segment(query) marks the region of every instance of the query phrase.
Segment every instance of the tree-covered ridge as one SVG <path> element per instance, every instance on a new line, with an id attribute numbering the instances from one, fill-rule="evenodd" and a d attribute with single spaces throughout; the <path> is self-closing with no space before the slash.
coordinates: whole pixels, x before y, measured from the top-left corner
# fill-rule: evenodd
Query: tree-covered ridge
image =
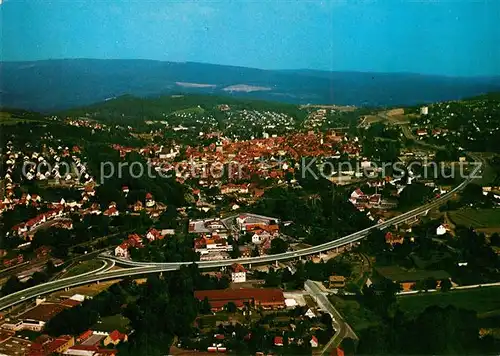
<path id="1" fill-rule="evenodd" d="M 146 98 L 142 98 L 126 95 L 111 99 L 107 101 L 84 107 L 67 110 L 57 114 L 64 116 L 83 116 L 87 115 L 94 118 L 110 120 L 117 119 L 163 120 L 171 114 L 185 110 L 198 108 L 203 110 L 197 112 L 201 114 L 205 111 L 212 113 L 221 112 L 219 105 L 228 105 L 233 110 L 250 110 L 282 112 L 301 120 L 305 115 L 305 111 L 302 111 L 298 105 L 268 101 L 245 99 L 210 95 L 188 94 L 180 94 Z"/>
<path id="2" fill-rule="evenodd" d="M 443 102 L 429 105 L 429 111 L 428 115 L 422 115 L 413 121 L 413 128 L 416 132 L 423 129 L 425 133 L 421 138 L 429 143 L 451 149 L 455 149 L 476 152 L 499 152 L 498 143 L 500 136 L 500 93 L 491 93 L 459 101 Z"/>

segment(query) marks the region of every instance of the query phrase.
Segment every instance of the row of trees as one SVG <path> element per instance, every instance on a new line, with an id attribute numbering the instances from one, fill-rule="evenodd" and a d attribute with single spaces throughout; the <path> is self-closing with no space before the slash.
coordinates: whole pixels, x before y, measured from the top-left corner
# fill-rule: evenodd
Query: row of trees
<path id="1" fill-rule="evenodd" d="M 426 309 L 414 319 L 407 317 L 402 311 L 397 310 L 392 317 L 386 318 L 382 324 L 365 329 L 359 334 L 360 340 L 357 351 L 358 354 L 389 355 L 432 355 L 455 354 L 496 354 L 500 349 L 500 343 L 491 336 L 479 337 L 478 319 L 475 312 L 456 308 L 452 306 L 445 307 L 431 306 Z"/>
<path id="2" fill-rule="evenodd" d="M 293 274 L 288 268 L 280 269 L 270 269 L 269 273 L 261 272 L 256 272 L 256 277 L 265 280 L 266 287 L 284 287 L 285 289 L 292 290 L 303 289 L 304 282 L 309 279 L 323 282 L 328 280 L 331 275 L 339 275 L 347 277 L 351 275 L 352 270 L 352 266 L 342 258 L 336 258 L 334 259 L 330 259 L 326 262 L 322 261 L 315 263 L 311 261 L 307 261 L 306 263 L 297 263 Z"/>
<path id="3" fill-rule="evenodd" d="M 304 172 L 304 176 L 298 171 L 296 178 L 303 189 L 296 189 L 289 187 L 279 187 L 266 190 L 265 195 L 251 208 L 257 213 L 276 217 L 284 221 L 293 221 L 292 225 L 283 229 L 286 234 L 297 237 L 304 237 L 306 242 L 315 245 L 326 242 L 353 232 L 359 229 L 370 226 L 370 222 L 365 215 L 359 212 L 352 204 L 347 201 L 347 192 L 340 188 L 333 185 L 326 179 Z"/>
<path id="4" fill-rule="evenodd" d="M 449 354 L 491 354 L 500 351 L 500 342 L 490 337 L 479 338 L 479 325 L 476 312 L 457 308 L 453 306 L 442 307 L 438 306 L 430 306 L 415 317 L 413 317 L 401 310 L 397 301 L 396 294 L 400 289 L 399 285 L 383 278 L 380 282 L 364 287 L 361 293 L 354 297 L 362 306 L 370 310 L 378 316 L 379 321 L 378 325 L 358 330 L 359 343 L 355 354 L 404 354 L 408 355 Z M 349 344 L 349 355 L 353 352 Z"/>

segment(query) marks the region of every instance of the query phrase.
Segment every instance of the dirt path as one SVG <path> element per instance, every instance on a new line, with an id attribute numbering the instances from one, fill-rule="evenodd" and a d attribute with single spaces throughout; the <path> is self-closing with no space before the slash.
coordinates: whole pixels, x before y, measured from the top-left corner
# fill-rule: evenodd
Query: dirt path
<path id="1" fill-rule="evenodd" d="M 449 231 L 452 236 L 455 237 L 455 231 L 456 225 L 453 223 L 448 214 L 448 212 L 445 212 L 444 217 L 444 223 L 448 225 L 450 229 L 450 231 Z"/>

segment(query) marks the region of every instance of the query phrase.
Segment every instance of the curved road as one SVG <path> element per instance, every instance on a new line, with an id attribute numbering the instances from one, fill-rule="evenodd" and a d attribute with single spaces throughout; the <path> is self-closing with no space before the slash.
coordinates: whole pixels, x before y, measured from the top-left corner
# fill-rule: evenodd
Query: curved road
<path id="1" fill-rule="evenodd" d="M 480 167 L 476 167 L 473 173 L 459 185 L 449 192 L 437 199 L 423 206 L 417 208 L 381 223 L 362 230 L 330 242 L 297 251 L 259 257 L 210 261 L 185 262 L 171 263 L 155 263 L 135 262 L 106 255 L 105 258 L 112 258 L 121 264 L 132 266 L 132 268 L 117 270 L 100 271 L 100 273 L 93 273 L 66 278 L 49 282 L 20 291 L 0 298 L 0 310 L 7 308 L 31 298 L 59 290 L 72 287 L 106 280 L 122 278 L 128 276 L 177 270 L 183 265 L 188 265 L 196 262 L 200 268 L 218 268 L 230 265 L 236 262 L 241 264 L 262 263 L 271 263 L 276 261 L 292 259 L 313 254 L 317 254 L 358 241 L 365 237 L 369 232 L 375 229 L 383 229 L 390 226 L 402 223 L 406 220 L 422 214 L 433 208 L 442 204 L 472 181 Z"/>
<path id="2" fill-rule="evenodd" d="M 449 192 L 427 204 L 390 219 L 384 222 L 370 227 L 330 242 L 292 252 L 287 252 L 279 254 L 256 257 L 210 261 L 198 261 L 196 262 L 200 268 L 210 268 L 227 266 L 237 262 L 241 264 L 262 263 L 267 263 L 295 258 L 320 253 L 358 241 L 365 237 L 369 232 L 375 229 L 383 229 L 390 226 L 400 224 L 407 220 L 424 213 L 433 208 L 442 204 L 451 198 L 453 194 L 464 188 L 473 178 L 467 178 L 464 182 Z M 121 258 L 109 255 L 104 255 L 108 258 L 116 260 L 118 264 L 136 267 L 161 267 L 159 266 L 170 267 L 179 266 L 183 264 L 189 264 L 194 262 L 164 263 L 136 262 Z"/>

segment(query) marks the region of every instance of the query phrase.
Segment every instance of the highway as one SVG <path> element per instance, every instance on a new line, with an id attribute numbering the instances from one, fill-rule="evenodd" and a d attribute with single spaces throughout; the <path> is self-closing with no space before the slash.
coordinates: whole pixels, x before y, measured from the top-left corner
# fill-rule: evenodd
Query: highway
<path id="1" fill-rule="evenodd" d="M 175 270 L 179 267 L 159 267 L 155 268 L 151 267 L 137 267 L 112 271 L 101 272 L 103 267 L 99 267 L 99 271 L 93 271 L 80 275 L 61 279 L 49 282 L 25 289 L 0 298 L 0 310 L 2 310 L 27 300 L 38 296 L 67 288 L 93 283 L 106 280 L 118 279 L 123 277 L 143 274 Z"/>
<path id="2" fill-rule="evenodd" d="M 390 219 L 384 222 L 370 227 L 330 242 L 296 251 L 278 254 L 247 258 L 232 259 L 212 261 L 200 261 L 196 262 L 200 268 L 214 268 L 231 265 L 236 262 L 242 264 L 246 264 L 271 263 L 277 261 L 291 259 L 316 254 L 359 241 L 367 235 L 371 231 L 375 229 L 382 229 L 402 223 L 407 220 L 419 215 L 423 214 L 429 210 L 442 204 L 451 198 L 453 194 L 464 188 L 472 179 L 468 178 L 454 189 L 429 203 Z M 163 266 L 167 267 L 178 266 L 187 263 L 160 263 L 136 262 L 110 255 L 105 257 L 116 260 L 118 264 L 137 267 L 156 266 L 154 267 Z"/>
<path id="3" fill-rule="evenodd" d="M 218 268 L 236 263 L 250 265 L 248 264 L 272 263 L 277 261 L 294 259 L 305 256 L 317 254 L 361 240 L 371 231 L 375 229 L 382 229 L 402 223 L 407 220 L 425 213 L 429 210 L 442 204 L 448 200 L 456 193 L 463 189 L 471 181 L 481 168 L 477 166 L 473 173 L 459 185 L 449 192 L 427 204 L 407 212 L 381 223 L 330 242 L 297 251 L 249 258 L 231 259 L 212 261 L 182 262 L 172 263 L 156 263 L 136 262 L 107 255 L 102 256 L 106 259 L 113 259 L 119 264 L 133 267 L 120 270 L 106 270 L 93 271 L 86 274 L 53 281 L 38 285 L 0 298 L 0 311 L 34 297 L 67 288 L 93 283 L 104 280 L 118 279 L 128 276 L 177 270 L 183 265 L 197 263 L 200 268 Z"/>

